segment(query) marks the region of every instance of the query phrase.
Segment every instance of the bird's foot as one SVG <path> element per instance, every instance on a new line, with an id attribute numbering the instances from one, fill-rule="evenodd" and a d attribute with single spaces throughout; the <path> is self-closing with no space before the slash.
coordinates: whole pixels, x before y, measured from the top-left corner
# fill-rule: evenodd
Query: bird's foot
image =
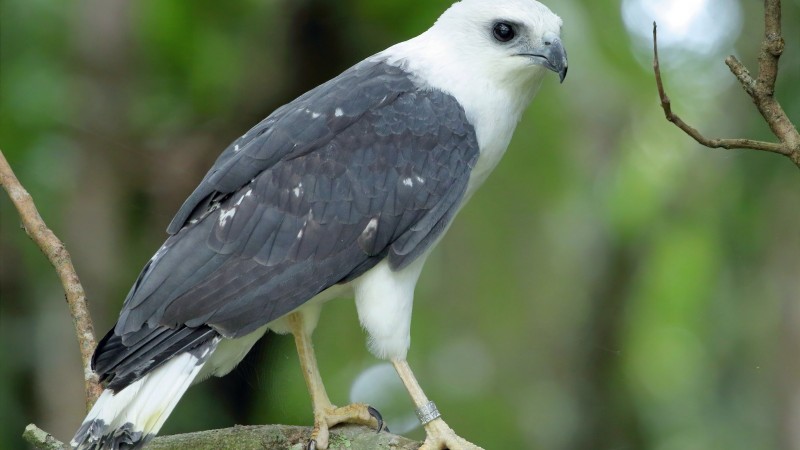
<path id="1" fill-rule="evenodd" d="M 437 418 L 425 425 L 427 436 L 419 450 L 483 450 L 483 449 L 467 441 L 456 434 L 441 418 Z"/>
<path id="2" fill-rule="evenodd" d="M 381 414 L 375 409 L 363 403 L 356 403 L 341 407 L 330 406 L 321 408 L 315 412 L 315 422 L 314 427 L 306 448 L 308 450 L 324 450 L 328 448 L 329 440 L 329 429 L 337 424 L 348 423 L 358 424 L 377 428 L 378 433 L 382 430 L 389 431 L 384 425 Z"/>

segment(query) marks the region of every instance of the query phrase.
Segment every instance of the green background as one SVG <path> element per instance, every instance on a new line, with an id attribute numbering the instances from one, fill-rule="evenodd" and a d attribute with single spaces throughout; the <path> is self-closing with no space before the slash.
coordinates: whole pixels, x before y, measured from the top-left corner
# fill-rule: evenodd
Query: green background
<path id="1" fill-rule="evenodd" d="M 489 449 L 800 449 L 800 176 L 788 159 L 766 153 L 704 149 L 662 118 L 650 65 L 650 17 L 624 22 L 623 6 L 641 0 L 552 0 L 547 4 L 562 17 L 571 70 L 563 86 L 551 75 L 521 122 L 505 159 L 464 210 L 428 262 L 417 290 L 409 360 L 425 390 L 459 434 Z M 66 243 L 85 286 L 99 335 L 112 327 L 122 301 L 139 270 L 165 238 L 165 225 L 223 147 L 275 108 L 367 56 L 425 30 L 450 2 L 436 0 L 339 1 L 3 0 L 0 15 L 0 146 L 51 228 Z M 0 448 L 22 448 L 21 431 L 31 421 L 67 441 L 83 417 L 82 370 L 61 287 L 47 260 L 21 231 L 16 213 L 5 196 L 0 201 Z M 713 1 L 710 23 L 686 30 L 686 36 L 704 36 L 725 13 L 739 13 L 716 44 L 678 42 L 662 48 L 665 82 L 677 113 L 710 136 L 772 138 L 752 104 L 721 61 L 732 52 L 754 71 L 763 25 L 759 1 Z M 311 408 L 290 337 L 268 335 L 233 374 L 192 388 L 166 423 L 164 434 L 258 423 L 311 424 Z M 392 376 L 367 352 L 352 300 L 329 303 L 314 339 L 331 399 L 343 405 L 352 395 L 383 410 L 391 427 L 402 431 L 413 407 Z M 784 0 L 785 50 L 776 93 L 791 118 L 800 121 L 800 1 Z M 420 439 L 418 427 L 405 433 Z"/>

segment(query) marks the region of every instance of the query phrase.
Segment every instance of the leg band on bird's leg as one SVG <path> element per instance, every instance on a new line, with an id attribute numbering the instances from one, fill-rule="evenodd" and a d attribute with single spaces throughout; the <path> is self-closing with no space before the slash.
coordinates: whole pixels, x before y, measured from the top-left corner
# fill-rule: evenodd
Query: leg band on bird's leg
<path id="1" fill-rule="evenodd" d="M 379 432 L 383 427 L 383 421 L 380 414 L 373 408 L 365 404 L 360 403 L 337 407 L 331 403 L 321 378 L 316 359 L 311 338 L 305 327 L 302 313 L 296 312 L 288 316 L 288 320 L 291 331 L 294 336 L 302 371 L 311 397 L 314 413 L 314 427 L 306 449 L 323 450 L 328 448 L 329 438 L 329 428 L 341 423 L 353 423 L 372 427 L 376 423 Z"/>
<path id="2" fill-rule="evenodd" d="M 483 450 L 469 442 L 457 435 L 443 420 L 434 403 L 427 398 L 413 374 L 406 360 L 392 359 L 392 363 L 414 402 L 417 414 L 426 431 L 427 437 L 419 450 Z"/>
<path id="3" fill-rule="evenodd" d="M 416 409 L 416 413 L 422 425 L 425 425 L 437 418 L 442 417 L 433 401 L 429 401 L 428 403 Z"/>

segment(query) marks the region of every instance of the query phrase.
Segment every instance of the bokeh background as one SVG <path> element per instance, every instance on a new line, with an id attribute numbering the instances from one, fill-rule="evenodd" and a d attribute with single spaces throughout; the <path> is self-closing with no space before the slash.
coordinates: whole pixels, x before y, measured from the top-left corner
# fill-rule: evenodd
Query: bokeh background
<path id="1" fill-rule="evenodd" d="M 754 71 L 763 26 L 761 3 L 754 0 L 549 0 L 548 5 L 562 17 L 571 70 L 563 86 L 550 76 L 520 125 L 504 161 L 461 214 L 428 263 L 418 288 L 409 359 L 425 389 L 458 433 L 488 449 L 730 449 L 800 449 L 800 174 L 788 159 L 760 152 L 712 150 L 702 148 L 662 118 L 650 64 L 652 20 L 659 20 L 663 73 L 676 112 L 710 136 L 773 138 L 722 62 L 725 55 L 735 54 Z M 165 238 L 165 226 L 223 147 L 280 105 L 374 52 L 424 31 L 449 4 L 448 0 L 239 0 L 222 2 L 210 0 L 3 0 L 0 12 L 0 146 L 52 229 L 65 241 L 86 289 L 99 335 L 112 327 L 122 301 L 139 270 Z M 24 448 L 19 434 L 31 421 L 67 440 L 83 417 L 82 370 L 62 290 L 48 262 L 24 234 L 8 199 L 0 198 L 0 449 Z M 164 434 L 261 423 L 311 424 L 311 408 L 290 337 L 267 335 L 235 373 L 192 388 L 166 424 Z M 393 429 L 419 439 L 410 402 L 387 366 L 367 353 L 352 300 L 329 303 L 314 339 L 332 401 L 367 400 L 383 411 Z M 800 0 L 783 0 L 786 44 L 776 92 L 795 124 L 800 120 Z"/>

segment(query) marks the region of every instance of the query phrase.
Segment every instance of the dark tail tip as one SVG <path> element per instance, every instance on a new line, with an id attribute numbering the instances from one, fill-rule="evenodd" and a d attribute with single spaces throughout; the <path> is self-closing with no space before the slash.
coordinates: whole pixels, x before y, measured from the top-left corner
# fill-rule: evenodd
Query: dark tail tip
<path id="1" fill-rule="evenodd" d="M 155 437 L 151 434 L 144 435 L 142 431 L 135 431 L 133 423 L 127 423 L 115 429 L 111 429 L 103 420 L 96 419 L 88 422 L 83 423 L 70 443 L 73 450 L 105 450 L 109 449 L 120 450 L 135 450 L 143 448 L 145 444 Z"/>

